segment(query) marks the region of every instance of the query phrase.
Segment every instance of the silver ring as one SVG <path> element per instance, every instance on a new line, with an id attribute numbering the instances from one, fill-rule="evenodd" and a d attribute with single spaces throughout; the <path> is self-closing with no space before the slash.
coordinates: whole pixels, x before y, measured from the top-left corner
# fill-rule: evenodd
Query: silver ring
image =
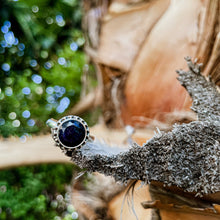
<path id="1" fill-rule="evenodd" d="M 85 145 L 88 140 L 92 141 L 94 138 L 90 136 L 89 128 L 86 122 L 81 118 L 77 116 L 71 115 L 62 118 L 57 121 L 54 119 L 48 119 L 46 123 L 51 129 L 52 136 L 57 146 L 58 146 L 62 149 L 67 149 L 65 150 L 71 149 L 80 148 L 84 145 Z"/>

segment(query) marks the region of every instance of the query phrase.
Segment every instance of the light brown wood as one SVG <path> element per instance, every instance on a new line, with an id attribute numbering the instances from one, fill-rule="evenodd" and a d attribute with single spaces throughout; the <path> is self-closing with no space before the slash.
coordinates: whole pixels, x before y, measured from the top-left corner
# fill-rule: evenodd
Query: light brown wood
<path id="1" fill-rule="evenodd" d="M 219 218 L 220 217 L 216 216 L 217 217 L 213 216 L 199 215 L 191 213 L 175 212 L 165 210 L 161 210 L 160 213 L 161 219 L 164 220 L 198 220 L 196 219 L 203 220 L 219 220 Z"/>
<path id="2" fill-rule="evenodd" d="M 11 138 L 6 140 L 0 139 L 0 169 L 12 168 L 13 167 L 28 165 L 44 163 L 68 163 L 71 161 L 65 156 L 64 156 L 59 148 L 55 147 L 51 135 L 45 135 L 41 136 L 31 137 L 26 137 L 27 139 L 23 144 L 19 138 Z"/>
<path id="3" fill-rule="evenodd" d="M 14 167 L 26 165 L 45 163 L 70 163 L 70 159 L 64 155 L 59 147 L 54 147 L 54 142 L 51 135 L 43 135 L 41 136 L 25 137 L 25 142 L 20 140 L 18 137 L 12 137 L 8 139 L 0 139 L 0 169 L 4 169 Z M 111 130 L 102 124 L 100 124 L 95 126 L 90 129 L 91 135 L 95 135 L 95 138 L 102 139 L 109 143 L 122 145 L 127 143 L 127 134 L 124 129 L 118 129 Z M 153 136 L 153 130 L 148 129 L 144 130 L 137 130 L 133 138 L 138 141 L 139 139 L 143 141 L 143 143 L 148 139 Z"/>
<path id="4" fill-rule="evenodd" d="M 188 111 L 191 104 L 189 97 L 176 79 L 175 69 L 186 67 L 183 57 L 187 56 L 198 57 L 199 61 L 204 63 L 204 75 L 211 76 L 215 83 L 219 85 L 220 81 L 219 66 L 219 10 L 220 6 L 218 0 L 213 0 L 203 1 L 197 0 L 193 1 L 187 0 L 172 1 L 164 0 L 138 1 L 123 1 L 117 0 L 112 2 L 106 7 L 105 0 L 91 6 L 91 10 L 103 8 L 104 13 L 100 16 L 98 25 L 100 29 L 100 34 L 97 33 L 98 43 L 97 48 L 87 45 L 87 51 L 93 51 L 90 55 L 100 70 L 104 86 L 103 91 L 104 97 L 102 106 L 105 123 L 111 127 L 121 127 L 127 124 L 131 124 L 135 126 L 144 126 L 155 119 L 164 122 L 167 114 L 177 111 Z"/>
<path id="5" fill-rule="evenodd" d="M 151 220 L 153 214 L 151 209 L 143 209 L 141 202 L 152 199 L 148 190 L 148 186 L 142 186 L 141 188 L 141 183 L 139 182 L 135 187 L 134 193 L 132 197 L 131 192 L 128 197 L 125 196 L 126 192 L 127 189 L 117 196 L 110 202 L 109 207 L 109 211 L 113 217 L 113 219 L 117 220 L 120 219 L 120 215 L 122 220 L 136 220 L 135 214 L 132 210 L 132 206 L 131 202 L 133 198 L 134 205 L 133 209 L 135 210 L 136 216 L 137 214 L 139 220 Z M 128 205 L 127 198 L 130 202 Z M 122 201 L 125 200 L 124 202 Z M 121 212 L 122 209 L 122 214 Z"/>
<path id="6" fill-rule="evenodd" d="M 80 115 L 86 112 L 90 111 L 95 108 L 101 105 L 103 97 L 102 96 L 102 90 L 99 88 L 98 88 L 91 92 L 84 97 L 70 110 L 68 114 L 79 115 Z"/>
<path id="7" fill-rule="evenodd" d="M 100 43 L 98 51 L 98 56 L 99 62 L 110 67 L 117 68 L 123 71 L 128 71 L 130 70 L 135 59 L 139 52 L 146 37 L 154 26 L 164 13 L 168 6 L 170 0 L 157 0 L 150 4 L 150 3 L 141 4 L 141 7 L 136 8 L 134 7 L 130 7 L 129 10 L 121 10 L 117 13 L 112 14 L 110 7 L 110 13 L 110 14 L 104 18 L 104 21 L 102 25 L 102 29 L 100 37 Z M 111 6 L 113 9 L 114 4 Z"/>
<path id="8" fill-rule="evenodd" d="M 186 68 L 183 58 L 187 54 L 193 57 L 195 56 L 197 48 L 197 37 L 199 17 L 204 6 L 202 2 L 198 0 L 194 1 L 184 1 L 173 1 L 172 2 L 166 12 L 153 28 L 147 37 L 128 76 L 125 88 L 125 103 L 122 107 L 122 116 L 125 122 L 131 122 L 133 116 L 143 116 L 147 118 L 155 118 L 160 120 L 164 120 L 164 115 L 168 112 L 183 110 L 189 110 L 190 102 L 189 97 L 183 88 L 176 79 L 176 75 L 175 70 L 178 68 Z"/>

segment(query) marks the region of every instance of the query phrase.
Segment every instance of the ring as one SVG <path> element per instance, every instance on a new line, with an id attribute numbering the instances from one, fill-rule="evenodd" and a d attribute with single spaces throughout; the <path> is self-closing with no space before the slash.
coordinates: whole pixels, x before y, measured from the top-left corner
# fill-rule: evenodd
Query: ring
<path id="1" fill-rule="evenodd" d="M 62 118 L 57 121 L 58 120 L 52 119 L 48 119 L 46 123 L 51 129 L 52 135 L 53 138 L 56 143 L 56 145 L 60 147 L 62 149 L 67 149 L 65 150 L 71 149 L 80 148 L 84 145 L 90 140 L 93 140 L 94 138 L 90 136 L 89 128 L 86 122 L 81 118 L 77 116 L 71 115 Z"/>

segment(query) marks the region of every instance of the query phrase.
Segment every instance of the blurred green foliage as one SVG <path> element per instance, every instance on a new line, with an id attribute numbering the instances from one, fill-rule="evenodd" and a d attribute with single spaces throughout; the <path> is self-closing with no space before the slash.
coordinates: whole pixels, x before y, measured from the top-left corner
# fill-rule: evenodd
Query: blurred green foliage
<path id="1" fill-rule="evenodd" d="M 84 41 L 83 35 L 80 29 L 81 18 L 80 1 L 72 0 L 37 0 L 39 1 L 27 0 L 14 1 L 6 0 L 0 0 L 0 24 L 1 28 L 0 35 L 0 135 L 7 137 L 11 135 L 20 135 L 24 141 L 28 133 L 32 133 L 44 130 L 46 120 L 51 117 L 60 118 L 65 111 L 73 105 L 79 98 L 81 86 L 80 82 L 82 73 L 85 66 L 85 57 L 82 48 Z"/>
<path id="2" fill-rule="evenodd" d="M 72 178 L 72 171 L 75 165 L 65 165 L 51 164 L 49 165 L 42 165 L 16 168 L 11 170 L 5 170 L 0 172 L 0 220 L 30 220 L 39 219 L 43 220 L 56 219 L 75 219 L 71 217 L 75 215 L 77 220 L 77 215 L 71 203 L 71 193 L 66 189 Z"/>
<path id="3" fill-rule="evenodd" d="M 80 5 L 81 1 L 73 0 L 0 0 L 0 136 L 7 137 L 11 135 L 18 135 L 23 143 L 29 135 L 45 129 L 45 122 L 49 117 L 59 118 L 79 99 L 81 87 L 81 76 L 83 71 L 88 71 L 91 67 L 85 64 L 85 56 L 82 50 L 84 39 L 81 29 L 81 10 Z M 73 170 L 77 169 L 72 165 L 40 165 L 36 166 L 22 167 L 10 170 L 0 171 L 0 219 L 15 220 L 32 220 L 37 219 L 46 220 L 50 219 L 59 220 L 77 219 L 77 214 L 70 203 L 70 194 L 66 188 L 70 182 Z"/>

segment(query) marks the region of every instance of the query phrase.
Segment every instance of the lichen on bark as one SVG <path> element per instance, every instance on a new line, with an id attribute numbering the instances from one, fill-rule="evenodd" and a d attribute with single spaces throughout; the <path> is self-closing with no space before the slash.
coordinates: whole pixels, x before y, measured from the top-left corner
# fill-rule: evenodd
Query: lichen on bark
<path id="1" fill-rule="evenodd" d="M 220 95 L 213 83 L 205 79 L 200 72 L 200 65 L 192 62 L 188 56 L 186 59 L 189 69 L 188 73 L 182 70 L 177 71 L 179 76 L 178 79 L 188 92 L 193 100 L 192 110 L 196 112 L 198 116 L 198 121 L 194 121 L 188 124 L 174 125 L 172 131 L 166 133 L 159 131 L 155 136 L 142 146 L 135 144 L 130 148 L 123 150 L 119 148 L 112 149 L 105 146 L 107 145 L 96 141 L 92 143 L 89 142 L 80 149 L 77 149 L 68 154 L 73 162 L 91 172 L 97 171 L 108 176 L 113 176 L 117 181 L 126 182 L 132 179 L 141 180 L 147 183 L 154 181 L 163 182 L 166 186 L 175 185 L 189 192 L 195 192 L 199 195 L 213 193 L 220 191 Z"/>

